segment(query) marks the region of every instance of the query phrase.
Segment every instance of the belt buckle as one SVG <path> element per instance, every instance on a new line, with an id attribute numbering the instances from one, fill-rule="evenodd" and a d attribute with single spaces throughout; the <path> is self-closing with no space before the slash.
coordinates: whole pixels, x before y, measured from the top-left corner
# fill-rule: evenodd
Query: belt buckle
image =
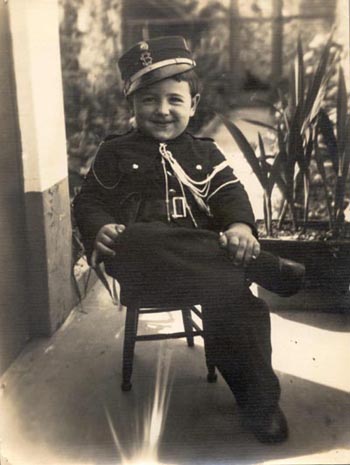
<path id="1" fill-rule="evenodd" d="M 187 213 L 186 204 L 185 198 L 183 197 L 177 196 L 179 197 L 173 197 L 172 200 L 172 218 L 176 219 L 179 218 L 183 218 L 187 217 Z"/>

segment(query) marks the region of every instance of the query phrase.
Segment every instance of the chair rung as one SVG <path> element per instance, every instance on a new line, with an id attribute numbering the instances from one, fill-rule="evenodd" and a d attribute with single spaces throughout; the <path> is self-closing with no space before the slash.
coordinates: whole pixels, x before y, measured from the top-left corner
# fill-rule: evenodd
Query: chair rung
<path id="1" fill-rule="evenodd" d="M 202 318 L 202 312 L 199 310 L 194 306 L 192 306 L 191 309 L 191 311 L 195 313 L 201 320 Z"/>
<path id="2" fill-rule="evenodd" d="M 135 337 L 136 341 L 158 340 L 170 339 L 185 338 L 189 335 L 183 332 L 179 332 L 177 333 L 164 334 L 144 335 L 139 335 Z M 194 332 L 190 335 L 193 336 L 202 336 L 202 331 L 192 331 Z"/>
<path id="3" fill-rule="evenodd" d="M 175 311 L 180 311 L 183 309 L 176 307 L 168 307 L 166 308 L 155 308 L 139 309 L 139 314 L 160 313 Z"/>
<path id="4" fill-rule="evenodd" d="M 195 330 L 198 330 L 196 331 L 201 333 L 204 331 L 198 326 L 200 325 L 197 325 L 195 321 L 192 320 L 191 323 L 193 328 L 195 328 Z"/>

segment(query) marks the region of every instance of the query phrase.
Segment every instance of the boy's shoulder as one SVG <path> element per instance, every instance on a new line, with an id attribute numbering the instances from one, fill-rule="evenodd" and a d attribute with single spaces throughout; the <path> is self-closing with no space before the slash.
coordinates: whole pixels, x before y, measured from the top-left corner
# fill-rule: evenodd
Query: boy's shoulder
<path id="1" fill-rule="evenodd" d="M 215 140 L 212 138 L 206 136 L 196 135 L 192 134 L 191 132 L 187 132 L 188 136 L 190 136 L 191 139 L 196 142 L 201 143 L 201 142 L 206 143 L 210 142 L 211 143 L 215 143 Z"/>
<path id="2" fill-rule="evenodd" d="M 134 129 L 131 129 L 123 133 L 113 133 L 106 136 L 102 141 L 100 145 L 105 144 L 111 144 L 121 142 L 129 139 L 133 137 L 134 133 Z"/>
<path id="3" fill-rule="evenodd" d="M 122 155 L 130 155 L 130 151 L 133 152 L 138 151 L 140 145 L 140 141 L 135 130 L 131 129 L 124 133 L 120 134 L 110 134 L 105 137 L 101 142 L 96 153 L 96 157 L 100 159 L 108 159 L 114 162 Z"/>
<path id="4" fill-rule="evenodd" d="M 222 151 L 215 140 L 215 139 L 212 138 L 207 136 L 199 135 L 192 135 L 194 134 L 188 132 L 187 134 L 190 141 L 193 146 L 194 149 L 198 149 L 200 152 L 208 154 L 215 154 Z"/>
<path id="5" fill-rule="evenodd" d="M 105 137 L 100 143 L 98 147 L 94 158 L 93 165 L 96 170 L 101 169 L 106 169 L 106 167 L 112 171 L 116 168 L 117 164 L 117 156 L 118 151 L 123 144 L 132 137 L 132 130 L 131 130 L 121 134 L 110 134 Z"/>
<path id="6" fill-rule="evenodd" d="M 187 139 L 187 140 L 193 148 L 193 150 L 197 151 L 200 153 L 209 155 L 217 151 L 218 148 L 216 142 L 213 138 L 207 136 L 199 135 L 193 135 L 192 133 L 188 132 L 186 133 Z"/>

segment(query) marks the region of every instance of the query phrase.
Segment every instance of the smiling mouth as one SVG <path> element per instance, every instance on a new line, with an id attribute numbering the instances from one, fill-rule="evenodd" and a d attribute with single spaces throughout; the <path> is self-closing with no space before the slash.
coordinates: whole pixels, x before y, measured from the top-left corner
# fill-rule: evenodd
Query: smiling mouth
<path id="1" fill-rule="evenodd" d="M 153 124 L 161 126 L 166 126 L 173 123 L 173 121 L 153 121 Z"/>

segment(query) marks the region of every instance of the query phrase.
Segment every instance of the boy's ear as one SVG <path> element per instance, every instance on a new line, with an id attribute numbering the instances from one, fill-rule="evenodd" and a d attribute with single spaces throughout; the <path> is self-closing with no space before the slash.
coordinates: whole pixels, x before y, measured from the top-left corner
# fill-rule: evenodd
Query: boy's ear
<path id="1" fill-rule="evenodd" d="M 190 115 L 191 117 L 195 115 L 196 110 L 200 100 L 200 94 L 198 93 L 193 97 L 192 98 L 192 102 Z"/>

